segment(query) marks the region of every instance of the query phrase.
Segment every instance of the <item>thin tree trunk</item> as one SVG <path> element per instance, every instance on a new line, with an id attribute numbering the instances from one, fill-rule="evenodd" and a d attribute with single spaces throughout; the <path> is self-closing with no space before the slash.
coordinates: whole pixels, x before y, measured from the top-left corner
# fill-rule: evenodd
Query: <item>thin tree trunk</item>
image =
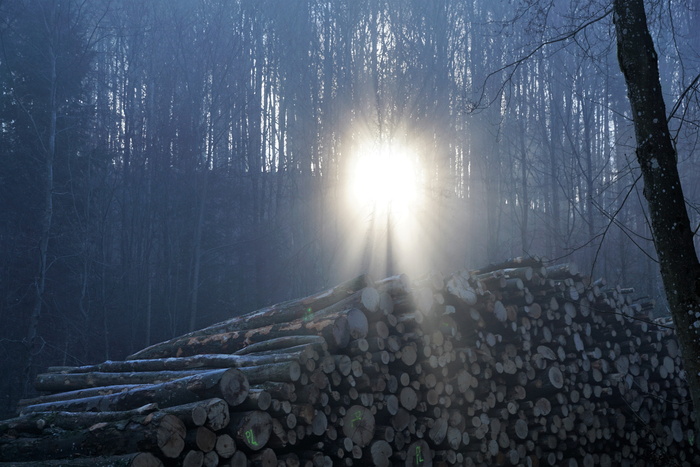
<path id="1" fill-rule="evenodd" d="M 583 131 L 584 135 L 583 145 L 584 147 L 585 165 L 583 168 L 585 172 L 584 176 L 586 188 L 586 194 L 583 201 L 583 207 L 586 214 L 586 221 L 588 233 L 588 238 L 593 239 L 595 236 L 595 219 L 593 213 L 594 183 L 595 175 L 594 175 L 592 141 L 592 130 L 598 122 L 591 121 L 594 119 L 592 105 L 584 100 L 588 97 L 582 92 Z"/>
<path id="2" fill-rule="evenodd" d="M 195 228 L 194 243 L 192 257 L 192 285 L 189 322 L 189 332 L 194 331 L 196 328 L 198 313 L 198 306 L 199 288 L 201 268 L 202 242 L 202 234 L 204 223 L 204 213 L 207 196 L 208 174 L 208 168 L 205 167 L 200 177 L 201 189 L 199 186 L 199 199 L 197 203 L 197 222 Z"/>
<path id="3" fill-rule="evenodd" d="M 529 201 L 528 178 L 528 171 L 527 148 L 525 137 L 526 131 L 524 127 L 524 119 L 518 119 L 518 138 L 520 153 L 519 163 L 520 167 L 521 187 L 520 197 L 521 217 L 522 215 L 520 226 L 521 254 L 528 255 L 530 241 L 528 228 L 529 218 Z M 524 100 L 525 96 L 519 96 Z"/>
<path id="4" fill-rule="evenodd" d="M 487 157 L 486 180 L 486 195 L 487 251 L 488 261 L 492 262 L 497 260 L 500 255 L 500 250 L 499 246 L 500 240 L 500 219 L 502 206 L 501 201 L 502 192 L 501 187 L 501 155 L 499 146 L 500 134 L 501 129 L 499 128 L 497 137 Z"/>
<path id="5" fill-rule="evenodd" d="M 653 236 L 667 298 L 682 351 L 684 365 L 696 414 L 696 429 L 700 432 L 700 268 L 693 240 L 694 234 L 690 225 L 677 167 L 677 156 L 670 137 L 658 71 L 657 57 L 647 24 L 643 0 L 615 0 L 613 4 L 617 39 L 619 64 L 627 84 L 637 143 L 636 152 L 644 181 L 644 195 L 648 202 Z"/>
<path id="6" fill-rule="evenodd" d="M 56 146 L 57 116 L 57 104 L 56 100 L 57 86 L 57 62 L 56 51 L 50 48 L 50 74 L 49 128 L 44 167 L 44 209 L 41 220 L 41 235 L 39 243 L 39 264 L 34 286 L 34 301 L 25 342 L 27 352 L 24 370 L 24 396 L 28 393 L 31 383 L 31 373 L 34 357 L 34 348 L 36 344 L 40 317 L 42 312 L 46 280 L 49 267 L 47 262 L 53 215 L 53 196 L 54 176 L 53 169 Z"/>

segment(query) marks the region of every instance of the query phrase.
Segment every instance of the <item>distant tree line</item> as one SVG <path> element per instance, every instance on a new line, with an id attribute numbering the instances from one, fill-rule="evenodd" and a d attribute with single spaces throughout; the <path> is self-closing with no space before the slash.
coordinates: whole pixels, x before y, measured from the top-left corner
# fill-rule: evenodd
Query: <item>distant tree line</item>
<path id="1" fill-rule="evenodd" d="M 642 193 L 629 105 L 616 57 L 609 1 L 369 0 L 0 0 L 0 370 L 0 415 L 9 413 L 17 399 L 29 394 L 33 373 L 49 364 L 72 365 L 120 357 L 146 345 L 261 306 L 310 292 L 370 268 L 361 257 L 354 264 L 343 254 L 362 220 L 349 222 L 341 190 L 349 161 L 365 139 L 395 139 L 413 147 L 424 163 L 425 185 L 421 189 L 432 204 L 419 247 L 402 255 L 427 255 L 427 266 L 447 271 L 530 254 L 576 261 L 579 266 L 660 299 L 661 291 Z M 662 84 L 671 116 L 669 121 L 693 225 L 698 225 L 698 165 L 694 150 L 698 139 L 697 52 L 700 48 L 700 12 L 691 0 L 650 2 L 649 21 L 659 55 Z"/>

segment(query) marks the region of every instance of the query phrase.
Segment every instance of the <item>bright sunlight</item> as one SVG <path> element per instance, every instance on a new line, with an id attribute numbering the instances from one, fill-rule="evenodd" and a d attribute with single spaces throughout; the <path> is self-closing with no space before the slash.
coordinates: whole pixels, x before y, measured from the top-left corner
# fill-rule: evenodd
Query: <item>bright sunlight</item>
<path id="1" fill-rule="evenodd" d="M 352 237 L 346 251 L 345 264 L 354 264 L 359 261 L 363 268 L 380 277 L 398 272 L 406 272 L 419 266 L 416 261 L 422 256 L 419 245 L 426 245 L 421 221 L 426 215 L 425 173 L 422 168 L 418 154 L 404 144 L 368 142 L 356 148 L 346 172 L 347 231 Z"/>
<path id="2" fill-rule="evenodd" d="M 407 214 L 419 201 L 419 191 L 422 184 L 416 155 L 406 148 L 397 144 L 367 144 L 360 149 L 352 166 L 350 176 L 350 196 L 367 215 L 376 216 L 392 216 L 398 219 Z"/>

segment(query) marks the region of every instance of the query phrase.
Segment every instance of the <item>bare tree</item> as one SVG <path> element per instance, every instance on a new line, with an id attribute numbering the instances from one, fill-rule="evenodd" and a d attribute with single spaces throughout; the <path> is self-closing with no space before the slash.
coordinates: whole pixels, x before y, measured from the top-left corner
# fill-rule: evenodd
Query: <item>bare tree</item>
<path id="1" fill-rule="evenodd" d="M 3 54 L 0 60 L 10 84 L 8 91 L 18 112 L 12 117 L 15 149 L 24 148 L 24 160 L 20 163 L 37 171 L 33 177 L 37 203 L 32 207 L 37 216 L 32 219 L 36 254 L 36 267 L 31 287 L 31 301 L 23 343 L 25 348 L 24 369 L 25 392 L 29 390 L 35 359 L 43 341 L 40 331 L 40 321 L 46 309 L 46 295 L 49 272 L 56 259 L 51 242 L 55 234 L 56 192 L 59 173 L 76 149 L 75 141 L 70 141 L 71 136 L 76 137 L 76 102 L 80 99 L 81 88 L 88 66 L 87 44 L 82 17 L 75 2 L 64 2 L 28 0 L 14 3 L 8 14 L 11 18 L 0 37 Z"/>
<path id="2" fill-rule="evenodd" d="M 671 140 L 659 75 L 656 50 L 648 28 L 643 0 L 615 0 L 613 4 L 619 64 L 628 86 L 628 96 L 631 106 L 637 144 L 636 153 L 644 181 L 644 195 L 648 203 L 653 236 L 667 298 L 683 353 L 683 360 L 696 415 L 696 427 L 700 432 L 700 266 L 694 244 L 694 233 L 691 228 L 677 166 L 677 154 Z"/>

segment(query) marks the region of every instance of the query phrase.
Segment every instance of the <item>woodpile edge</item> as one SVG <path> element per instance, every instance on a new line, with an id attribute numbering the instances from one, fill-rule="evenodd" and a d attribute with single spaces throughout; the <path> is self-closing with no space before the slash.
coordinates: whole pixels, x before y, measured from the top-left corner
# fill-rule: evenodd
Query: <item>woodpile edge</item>
<path id="1" fill-rule="evenodd" d="M 604 280 L 590 281 L 572 263 L 547 266 L 538 258 L 518 258 L 485 268 L 448 275 L 432 274 L 412 282 L 403 274 L 375 281 L 364 275 L 309 297 L 278 304 L 148 347 L 123 360 L 78 367 L 51 367 L 34 382 L 42 396 L 21 401 L 18 417 L 0 422 L 0 466 L 311 466 L 434 466 L 460 465 L 591 466 L 700 465 L 700 454 L 693 429 L 694 415 L 672 325 L 649 318 L 652 302 L 634 299 L 631 289 L 607 286 Z"/>

